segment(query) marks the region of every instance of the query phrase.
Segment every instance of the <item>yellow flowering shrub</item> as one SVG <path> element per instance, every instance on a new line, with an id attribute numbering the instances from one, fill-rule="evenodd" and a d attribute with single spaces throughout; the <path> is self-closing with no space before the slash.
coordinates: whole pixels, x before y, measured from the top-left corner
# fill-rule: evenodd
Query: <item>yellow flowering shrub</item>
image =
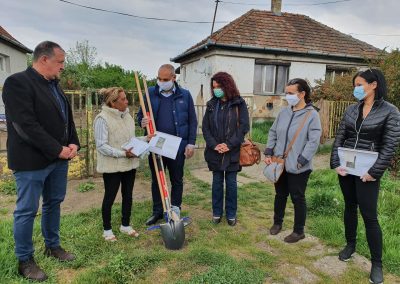
<path id="1" fill-rule="evenodd" d="M 12 173 L 12 171 L 8 168 L 7 163 L 7 157 L 5 156 L 0 156 L 0 177 L 6 176 L 10 176 Z"/>
<path id="2" fill-rule="evenodd" d="M 73 159 L 70 161 L 69 166 L 68 174 L 68 178 L 81 178 L 84 176 L 86 167 L 86 162 L 84 158 L 78 155 Z"/>

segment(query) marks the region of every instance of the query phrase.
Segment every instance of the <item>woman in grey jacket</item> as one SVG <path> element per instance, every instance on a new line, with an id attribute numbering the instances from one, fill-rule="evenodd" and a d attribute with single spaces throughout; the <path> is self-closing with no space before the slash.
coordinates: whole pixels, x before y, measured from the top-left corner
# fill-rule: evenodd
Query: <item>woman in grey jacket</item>
<path id="1" fill-rule="evenodd" d="M 304 228 L 306 217 L 306 208 L 305 191 L 309 176 L 312 170 L 312 159 L 318 149 L 321 133 L 321 125 L 318 113 L 312 105 L 310 100 L 311 88 L 305 80 L 296 78 L 289 81 L 285 89 L 287 102 L 289 106 L 282 109 L 275 120 L 269 132 L 267 145 L 264 153 L 266 156 L 264 161 L 267 165 L 272 162 L 271 157 L 276 156 L 282 157 L 288 146 L 293 139 L 299 127 L 306 117 L 304 125 L 296 139 L 285 160 L 285 168 L 279 179 L 275 184 L 275 188 L 276 192 L 274 204 L 274 223 L 270 230 L 270 234 L 275 235 L 281 231 L 288 196 L 290 194 L 294 207 L 294 225 L 293 232 L 284 238 L 284 241 L 288 243 L 294 243 L 304 238 Z"/>

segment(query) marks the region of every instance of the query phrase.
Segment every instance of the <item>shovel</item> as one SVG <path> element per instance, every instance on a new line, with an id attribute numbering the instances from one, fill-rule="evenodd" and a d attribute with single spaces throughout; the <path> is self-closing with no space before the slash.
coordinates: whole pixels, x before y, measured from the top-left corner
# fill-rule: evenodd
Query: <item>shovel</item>
<path id="1" fill-rule="evenodd" d="M 161 156 L 152 153 L 153 164 L 154 164 L 156 176 L 162 202 L 166 223 L 160 225 L 160 230 L 164 244 L 167 249 L 176 250 L 181 249 L 183 246 L 185 238 L 184 224 L 176 212 L 172 208 L 170 201 L 167 183 L 165 177 L 165 172 Z M 154 122 L 154 118 L 151 106 L 146 80 L 143 77 L 143 82 L 146 95 L 146 100 L 144 100 L 140 85 L 140 83 L 137 72 L 135 72 L 135 78 L 138 91 L 141 108 L 143 114 L 146 114 L 149 119 L 149 123 L 146 127 L 147 133 L 151 134 L 155 134 L 156 130 Z"/>

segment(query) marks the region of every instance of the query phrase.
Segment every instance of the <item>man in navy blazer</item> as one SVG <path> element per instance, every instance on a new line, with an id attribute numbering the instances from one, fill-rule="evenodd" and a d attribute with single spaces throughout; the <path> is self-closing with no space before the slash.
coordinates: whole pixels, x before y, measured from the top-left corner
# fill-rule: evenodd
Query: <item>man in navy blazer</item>
<path id="1" fill-rule="evenodd" d="M 64 199 L 66 192 L 68 165 L 68 161 L 76 156 L 79 148 L 79 142 L 73 119 L 70 105 L 58 83 L 60 75 L 64 67 L 65 52 L 57 43 L 46 41 L 39 44 L 35 49 L 33 55 L 33 66 L 22 72 L 12 75 L 5 80 L 3 91 L 3 100 L 5 104 L 8 138 L 7 143 L 8 167 L 13 170 L 17 186 L 17 195 L 16 208 L 14 212 L 14 228 L 15 252 L 19 262 L 18 270 L 21 275 L 31 280 L 42 281 L 46 280 L 47 276 L 37 265 L 33 257 L 34 253 L 32 238 L 34 220 L 38 210 L 40 196 L 43 200 L 41 226 L 45 244 L 45 254 L 56 258 L 62 261 L 70 261 L 74 259 L 74 255 L 65 251 L 60 245 L 59 229 L 60 225 L 60 204 Z"/>
<path id="2" fill-rule="evenodd" d="M 184 165 L 185 159 L 193 156 L 196 138 L 197 126 L 197 118 L 192 97 L 189 91 L 179 87 L 176 81 L 176 77 L 174 67 L 169 64 L 164 64 L 158 69 L 157 86 L 149 88 L 149 94 L 155 122 L 156 130 L 176 136 L 181 137 L 182 140 L 175 160 L 163 157 L 163 162 L 169 173 L 171 184 L 171 205 L 181 208 L 183 189 L 183 181 Z M 154 224 L 163 217 L 163 208 L 152 159 L 149 156 L 149 163 L 152 175 L 152 188 L 153 214 L 146 222 L 146 226 Z M 139 124 L 143 129 L 148 123 L 149 119 L 139 110 L 137 118 Z"/>

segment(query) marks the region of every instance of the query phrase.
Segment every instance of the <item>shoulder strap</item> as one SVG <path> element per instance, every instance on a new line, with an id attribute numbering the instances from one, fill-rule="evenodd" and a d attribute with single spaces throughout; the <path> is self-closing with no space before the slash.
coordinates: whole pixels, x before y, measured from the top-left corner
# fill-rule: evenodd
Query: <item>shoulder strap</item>
<path id="1" fill-rule="evenodd" d="M 286 158 L 292 147 L 297 138 L 301 131 L 304 126 L 305 123 L 308 118 L 311 114 L 311 111 L 308 111 L 304 118 L 302 122 L 299 126 L 292 140 L 288 146 L 288 147 L 283 156 L 283 158 Z"/>
<path id="2" fill-rule="evenodd" d="M 239 109 L 238 111 L 239 107 L 240 106 L 236 106 L 237 121 L 237 128 L 239 128 Z"/>

